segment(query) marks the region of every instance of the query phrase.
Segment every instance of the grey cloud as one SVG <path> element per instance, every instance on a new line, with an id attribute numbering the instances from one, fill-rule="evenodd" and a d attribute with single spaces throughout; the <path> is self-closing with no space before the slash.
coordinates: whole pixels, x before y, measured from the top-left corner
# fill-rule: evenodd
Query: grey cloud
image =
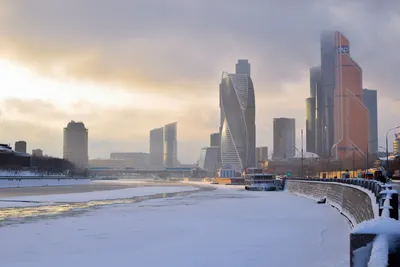
<path id="1" fill-rule="evenodd" d="M 2 31 L 9 38 L 25 43 L 31 42 L 38 55 L 54 51 L 46 63 L 53 64 L 52 57 L 68 62 L 68 69 L 71 74 L 90 79 L 117 81 L 133 85 L 141 76 L 152 82 L 171 84 L 170 94 L 176 91 L 172 88 L 183 85 L 192 91 L 205 89 L 195 85 L 201 81 L 209 86 L 217 81 L 222 70 L 233 70 L 234 62 L 238 57 L 248 57 L 253 65 L 254 80 L 266 93 L 278 90 L 282 82 L 296 81 L 302 78 L 305 69 L 316 64 L 319 57 L 319 34 L 321 30 L 336 28 L 345 32 L 352 44 L 352 53 L 365 70 L 365 79 L 368 84 L 381 85 L 383 94 L 399 94 L 396 89 L 397 75 L 395 69 L 400 59 L 396 54 L 398 41 L 394 33 L 391 18 L 398 18 L 399 2 L 393 0 L 377 3 L 371 0 L 333 1 L 314 1 L 310 0 L 296 1 L 224 1 L 191 1 L 185 0 L 163 1 L 110 1 L 102 0 L 70 1 L 52 0 L 4 2 L 11 10 L 5 21 Z M 70 62 L 71 51 L 81 54 L 91 53 L 93 56 L 84 61 Z M 378 52 L 376 47 L 385 49 Z"/>

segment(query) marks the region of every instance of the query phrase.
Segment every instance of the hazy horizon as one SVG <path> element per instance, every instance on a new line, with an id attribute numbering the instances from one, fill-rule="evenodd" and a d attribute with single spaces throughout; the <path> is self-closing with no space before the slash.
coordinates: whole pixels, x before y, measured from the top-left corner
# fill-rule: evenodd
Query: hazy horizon
<path id="1" fill-rule="evenodd" d="M 13 144 L 19 140 L 27 141 L 28 151 L 39 147 L 48 155 L 62 157 L 63 128 L 72 120 L 84 122 L 89 131 L 89 158 L 108 158 L 111 152 L 149 152 L 149 130 L 174 121 L 178 121 L 178 159 L 183 163 L 191 163 L 197 160 L 201 148 L 209 145 L 209 134 L 218 131 L 219 123 L 218 90 L 222 71 L 233 72 L 238 59 L 249 59 L 256 98 L 256 146 L 268 146 L 272 152 L 272 122 L 274 117 L 296 118 L 296 146 L 300 147 L 300 130 L 305 128 L 305 100 L 309 95 L 309 69 L 320 62 L 320 33 L 324 30 L 339 30 L 350 40 L 350 54 L 363 69 L 363 88 L 378 90 L 379 145 L 384 147 L 386 130 L 400 124 L 400 96 L 398 70 L 400 59 L 398 52 L 400 23 L 400 2 L 392 0 L 381 2 L 371 0 L 329 1 L 308 0 L 260 1 L 196 1 L 192 0 L 156 1 L 56 0 L 20 1 L 4 0 L 0 6 L 0 142 Z"/>

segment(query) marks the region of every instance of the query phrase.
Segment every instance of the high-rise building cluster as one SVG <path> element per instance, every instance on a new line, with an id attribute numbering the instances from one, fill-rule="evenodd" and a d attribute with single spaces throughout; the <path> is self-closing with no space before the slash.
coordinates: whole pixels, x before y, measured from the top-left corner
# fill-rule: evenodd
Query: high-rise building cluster
<path id="1" fill-rule="evenodd" d="M 321 36 L 321 64 L 310 69 L 310 97 L 306 99 L 306 151 L 315 153 L 322 157 L 330 157 L 341 160 L 351 157 L 366 157 L 367 153 L 376 154 L 378 150 L 377 121 L 377 94 L 376 90 L 363 89 L 362 78 L 362 69 L 350 55 L 350 42 L 343 34 L 337 31 L 326 31 Z"/>
<path id="2" fill-rule="evenodd" d="M 153 168 L 165 168 L 163 167 L 171 168 L 175 168 L 179 166 L 178 158 L 177 145 L 177 122 L 166 124 L 164 127 L 152 129 L 150 132 L 150 166 Z"/>

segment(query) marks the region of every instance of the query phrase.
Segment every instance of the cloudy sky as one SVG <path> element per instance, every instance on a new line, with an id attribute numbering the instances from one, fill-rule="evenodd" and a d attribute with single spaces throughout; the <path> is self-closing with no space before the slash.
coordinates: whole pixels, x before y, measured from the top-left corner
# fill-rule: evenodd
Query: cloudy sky
<path id="1" fill-rule="evenodd" d="M 12 143 L 16 140 L 28 140 L 28 149 L 42 148 L 48 155 L 62 156 L 62 129 L 71 120 L 82 120 L 89 129 L 91 158 L 106 157 L 113 151 L 148 151 L 148 133 L 150 129 L 178 120 L 179 158 L 184 164 L 197 160 L 200 148 L 208 144 L 210 133 L 217 131 L 219 122 L 218 87 L 222 71 L 233 72 L 237 58 L 247 58 L 251 63 L 256 99 L 257 144 L 272 147 L 272 117 L 295 117 L 300 143 L 300 130 L 305 124 L 305 99 L 309 93 L 309 68 L 319 63 L 319 34 L 324 29 L 338 29 L 350 39 L 352 56 L 363 68 L 364 87 L 379 90 L 379 123 L 380 145 L 384 145 L 384 136 L 388 128 L 400 125 L 400 74 L 400 0 L 246 0 L 112 0 L 0 0 L 0 141 Z"/>

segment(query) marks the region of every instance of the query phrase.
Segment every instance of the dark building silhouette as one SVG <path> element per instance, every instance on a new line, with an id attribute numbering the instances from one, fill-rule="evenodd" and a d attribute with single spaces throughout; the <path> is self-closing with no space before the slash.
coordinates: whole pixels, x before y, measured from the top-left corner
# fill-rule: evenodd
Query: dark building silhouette
<path id="1" fill-rule="evenodd" d="M 150 167 L 153 168 L 163 168 L 164 166 L 164 131 L 163 127 L 159 128 L 151 129 L 150 134 Z"/>
<path id="2" fill-rule="evenodd" d="M 18 141 L 14 143 L 16 144 L 15 145 L 14 150 L 17 152 L 26 153 L 27 151 L 27 145 L 26 141 Z"/>
<path id="3" fill-rule="evenodd" d="M 362 98 L 364 105 L 368 108 L 369 114 L 369 140 L 368 151 L 375 157 L 378 151 L 378 117 L 377 90 L 363 89 L 362 92 Z"/>

